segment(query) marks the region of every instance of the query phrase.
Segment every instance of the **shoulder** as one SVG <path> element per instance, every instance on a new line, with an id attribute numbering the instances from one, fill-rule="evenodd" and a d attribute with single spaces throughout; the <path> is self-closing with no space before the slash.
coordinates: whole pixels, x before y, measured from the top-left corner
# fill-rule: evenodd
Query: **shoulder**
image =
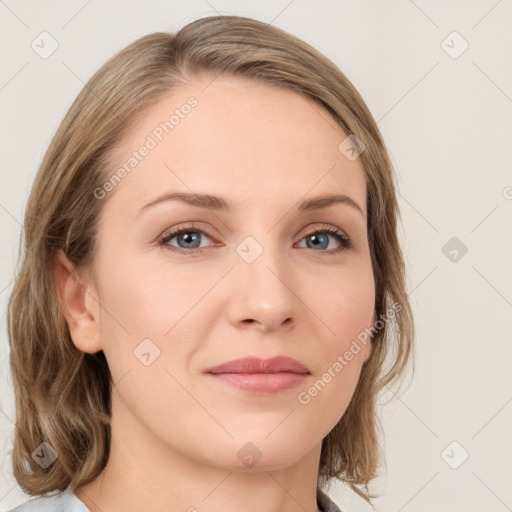
<path id="1" fill-rule="evenodd" d="M 21 504 L 7 512 L 89 512 L 87 508 L 72 492 L 68 491 L 55 495 L 33 498 L 26 502 Z"/>

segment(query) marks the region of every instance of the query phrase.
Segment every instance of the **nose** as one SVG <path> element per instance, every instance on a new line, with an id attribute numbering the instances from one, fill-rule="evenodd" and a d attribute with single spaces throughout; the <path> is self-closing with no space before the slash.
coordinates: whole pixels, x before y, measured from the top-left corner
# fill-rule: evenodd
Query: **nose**
<path id="1" fill-rule="evenodd" d="M 241 251 L 242 257 L 237 257 L 234 271 L 231 273 L 232 279 L 232 286 L 230 300 L 229 316 L 231 323 L 239 328 L 255 328 L 264 332 L 270 332 L 281 329 L 288 329 L 295 325 L 299 316 L 300 300 L 297 294 L 298 284 L 294 278 L 292 268 L 286 263 L 283 248 L 276 245 L 275 247 L 265 246 L 259 256 L 253 261 L 245 260 Z"/>

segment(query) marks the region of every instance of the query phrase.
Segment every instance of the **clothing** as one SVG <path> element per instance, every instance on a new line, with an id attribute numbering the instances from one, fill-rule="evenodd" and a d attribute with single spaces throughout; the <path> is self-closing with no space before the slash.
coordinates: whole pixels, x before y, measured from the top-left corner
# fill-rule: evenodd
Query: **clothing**
<path id="1" fill-rule="evenodd" d="M 34 498 L 16 507 L 8 512 L 90 512 L 83 502 L 71 491 L 67 489 L 67 491 L 51 496 Z"/>
<path id="2" fill-rule="evenodd" d="M 318 487 L 317 490 L 317 504 L 320 511 L 327 512 L 342 512 L 342 511 L 334 500 L 324 491 Z"/>
<path id="3" fill-rule="evenodd" d="M 89 510 L 81 500 L 71 491 L 68 490 L 59 494 L 53 496 L 34 498 L 16 507 L 8 512 L 89 512 Z M 323 491 L 317 487 L 317 504 L 319 509 L 324 512 L 342 512 L 336 503 Z"/>

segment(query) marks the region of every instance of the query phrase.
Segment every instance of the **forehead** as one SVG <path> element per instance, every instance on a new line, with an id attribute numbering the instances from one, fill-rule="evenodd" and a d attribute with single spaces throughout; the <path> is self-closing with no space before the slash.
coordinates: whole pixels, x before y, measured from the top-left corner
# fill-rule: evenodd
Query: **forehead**
<path id="1" fill-rule="evenodd" d="M 329 192 L 338 192 L 351 195 L 365 211 L 366 205 L 365 177 L 360 159 L 351 162 L 338 148 L 347 135 L 321 105 L 290 89 L 239 77 L 202 77 L 201 79 L 171 91 L 149 108 L 130 126 L 130 130 L 113 153 L 114 165 L 110 172 L 123 165 L 128 171 L 125 178 L 116 186 L 115 195 L 134 206 L 159 194 L 170 191 L 201 192 L 230 197 L 234 203 L 246 203 L 258 200 L 260 205 L 265 203 L 297 201 L 305 196 Z M 133 155 L 145 146 L 149 148 L 143 157 Z M 126 165 L 131 158 L 133 165 Z"/>

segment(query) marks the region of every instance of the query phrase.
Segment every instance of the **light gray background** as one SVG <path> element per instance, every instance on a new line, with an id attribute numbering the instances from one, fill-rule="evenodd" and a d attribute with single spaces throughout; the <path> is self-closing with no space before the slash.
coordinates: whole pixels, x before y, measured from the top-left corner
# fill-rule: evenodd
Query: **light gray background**
<path id="1" fill-rule="evenodd" d="M 375 503 L 378 511 L 512 511 L 512 374 L 510 367 L 512 348 L 511 320 L 512 296 L 512 174 L 511 170 L 512 102 L 512 0 L 449 1 L 304 1 L 189 1 L 151 0 L 141 2 L 107 1 L 0 1 L 0 96 L 2 148 L 0 202 L 0 305 L 4 313 L 15 272 L 15 257 L 27 195 L 41 160 L 59 122 L 84 84 L 106 59 L 135 39 L 150 32 L 175 30 L 193 20 L 216 12 L 242 14 L 271 23 L 304 39 L 334 61 L 347 75 L 365 99 L 381 129 L 399 175 L 399 198 L 404 222 L 401 231 L 408 267 L 408 288 L 417 321 L 417 371 L 411 386 L 382 409 L 388 470 L 376 482 L 373 489 L 384 494 Z M 0 509 L 7 509 L 27 499 L 11 476 L 9 452 L 13 427 L 14 407 L 9 373 L 5 313 L 0 317 L 0 435 L 2 470 L 0 477 Z M 342 485 L 334 485 L 330 494 L 347 512 L 370 510 Z M 43 60 L 30 46 L 42 31 L 48 31 L 60 46 L 49 58 Z M 469 249 L 454 262 L 441 249 L 454 236 Z M 470 457 L 456 470 L 449 466 L 458 464 L 466 450 Z M 468 49 L 454 59 L 467 41 Z"/>

